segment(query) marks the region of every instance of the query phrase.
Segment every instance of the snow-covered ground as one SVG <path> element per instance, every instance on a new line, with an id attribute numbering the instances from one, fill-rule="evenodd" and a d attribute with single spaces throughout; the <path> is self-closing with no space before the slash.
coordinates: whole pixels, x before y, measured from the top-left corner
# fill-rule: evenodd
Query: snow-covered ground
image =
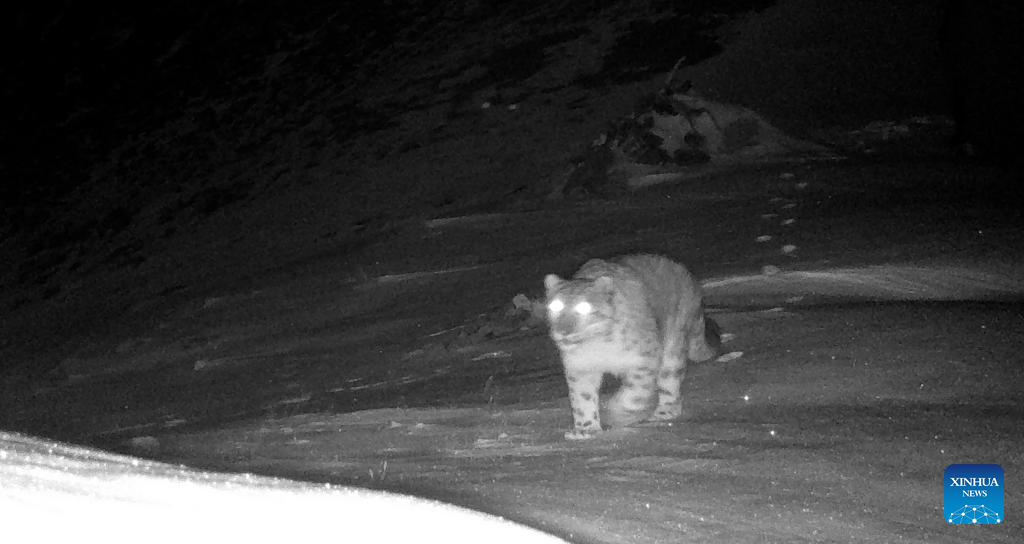
<path id="1" fill-rule="evenodd" d="M 0 432 L 0 504 L 5 514 L 3 531 L 6 538 L 25 542 L 98 541 L 118 543 L 139 541 L 176 543 L 186 541 L 278 542 L 297 539 L 337 540 L 365 542 L 479 542 L 481 535 L 488 535 L 488 540 L 501 543 L 553 543 L 564 541 L 496 517 L 434 501 L 360 488 L 310 484 L 244 474 L 216 474 L 13 434 Z"/>
<path id="2" fill-rule="evenodd" d="M 136 312 L 161 316 L 156 322 L 136 325 L 127 336 L 100 339 L 63 363 L 66 379 L 7 405 L 5 418 L 21 428 L 196 467 L 366 487 L 434 498 L 520 521 L 571 540 L 588 542 L 741 541 L 1017 541 L 1021 533 L 1013 515 L 1022 505 L 1014 489 L 1021 469 L 1021 294 L 1014 212 L 996 193 L 966 201 L 959 190 L 943 191 L 946 166 L 841 164 L 779 165 L 650 192 L 611 203 L 563 203 L 527 212 L 495 213 L 424 222 L 362 251 L 370 266 L 357 275 L 326 259 L 295 277 L 272 277 L 170 305 L 158 299 L 142 303 Z M 685 385 L 687 418 L 674 424 L 617 430 L 582 445 L 561 438 L 570 418 L 556 353 L 539 322 L 513 305 L 515 296 L 539 297 L 544 272 L 566 272 L 586 257 L 655 248 L 688 262 L 705 279 L 709 307 L 726 332 L 731 359 L 692 366 Z M 979 534 L 946 524 L 942 512 L 942 471 L 949 463 L 1000 463 L 1008 474 L 1006 523 Z M 935 221 L 956 209 L 955 221 Z"/>

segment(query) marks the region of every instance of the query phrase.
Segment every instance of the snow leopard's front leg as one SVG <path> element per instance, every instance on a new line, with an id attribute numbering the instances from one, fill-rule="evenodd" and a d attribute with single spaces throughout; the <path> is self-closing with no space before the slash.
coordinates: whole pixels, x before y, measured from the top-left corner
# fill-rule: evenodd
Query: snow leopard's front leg
<path id="1" fill-rule="evenodd" d="M 599 410 L 599 391 L 603 376 L 603 372 L 574 372 L 567 369 L 566 376 L 573 419 L 573 430 L 564 434 L 566 439 L 584 439 L 593 438 L 601 429 Z"/>

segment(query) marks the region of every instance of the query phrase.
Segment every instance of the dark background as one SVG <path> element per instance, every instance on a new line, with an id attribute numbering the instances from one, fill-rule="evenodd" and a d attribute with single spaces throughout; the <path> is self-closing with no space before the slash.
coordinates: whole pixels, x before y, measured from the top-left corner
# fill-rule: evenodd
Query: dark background
<path id="1" fill-rule="evenodd" d="M 23 343 L 21 308 L 42 304 L 90 307 L 85 278 L 126 273 L 126 282 L 150 294 L 172 291 L 213 277 L 286 267 L 300 248 L 342 256 L 406 218 L 492 206 L 530 206 L 543 201 L 554 180 L 608 120 L 627 113 L 638 93 L 652 89 L 680 56 L 686 57 L 682 70 L 707 96 L 752 107 L 782 128 L 829 143 L 829 134 L 856 129 L 873 120 L 897 120 L 916 115 L 954 116 L 960 131 L 939 154 L 956 155 L 968 141 L 977 159 L 1018 168 L 1021 137 L 1022 9 L 1014 2 L 859 2 L 792 1 L 762 28 L 744 26 L 745 17 L 775 4 L 767 1 L 481 2 L 165 2 L 155 6 L 65 1 L 4 8 L 0 118 L 0 275 L 6 344 Z M 182 267 L 174 279 L 148 268 L 158 257 Z M 114 314 L 129 303 L 104 302 Z M 514 115 L 508 106 L 528 105 Z"/>

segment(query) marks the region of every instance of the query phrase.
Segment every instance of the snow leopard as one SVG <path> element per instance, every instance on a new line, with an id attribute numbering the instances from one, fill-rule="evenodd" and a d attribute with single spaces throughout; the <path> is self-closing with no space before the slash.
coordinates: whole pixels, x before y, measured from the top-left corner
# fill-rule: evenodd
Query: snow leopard
<path id="1" fill-rule="evenodd" d="M 564 434 L 567 439 L 591 438 L 606 428 L 628 426 L 647 421 L 671 421 L 682 414 L 681 386 L 688 361 L 705 361 L 715 356 L 720 346 L 720 333 L 716 324 L 705 316 L 700 287 L 684 266 L 664 256 L 647 254 L 623 256 L 608 260 L 594 259 L 587 262 L 569 280 L 550 273 L 544 280 L 550 336 L 559 350 L 568 386 L 574 429 Z M 598 393 L 606 373 L 618 377 L 621 383 L 613 397 L 602 404 Z"/>

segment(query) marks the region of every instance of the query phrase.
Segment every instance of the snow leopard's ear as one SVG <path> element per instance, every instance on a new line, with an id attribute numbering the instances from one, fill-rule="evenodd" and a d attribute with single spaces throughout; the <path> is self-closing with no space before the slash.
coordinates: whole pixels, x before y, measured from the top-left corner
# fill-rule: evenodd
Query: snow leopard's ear
<path id="1" fill-rule="evenodd" d="M 594 287 L 600 292 L 608 292 L 612 291 L 613 285 L 613 281 L 611 277 L 607 276 L 600 276 L 594 280 Z"/>
<path id="2" fill-rule="evenodd" d="M 558 289 L 564 281 L 558 276 L 554 274 L 548 274 L 544 279 L 544 284 L 548 295 Z"/>

